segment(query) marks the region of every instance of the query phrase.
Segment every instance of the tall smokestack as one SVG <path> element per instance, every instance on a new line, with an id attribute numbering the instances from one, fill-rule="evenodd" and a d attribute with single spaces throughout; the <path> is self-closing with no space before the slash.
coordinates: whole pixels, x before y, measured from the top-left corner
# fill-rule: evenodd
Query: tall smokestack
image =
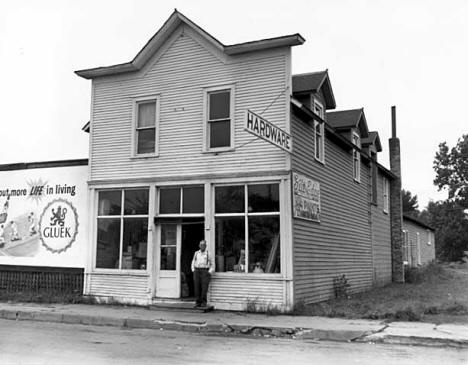
<path id="1" fill-rule="evenodd" d="M 392 265 L 392 279 L 394 282 L 403 283 L 404 279 L 403 249 L 402 225 L 402 216 L 401 177 L 401 167 L 400 144 L 396 131 L 396 106 L 391 106 L 392 122 L 392 136 L 389 141 L 390 166 L 391 172 L 397 177 L 390 182 L 390 215 L 391 231 Z"/>

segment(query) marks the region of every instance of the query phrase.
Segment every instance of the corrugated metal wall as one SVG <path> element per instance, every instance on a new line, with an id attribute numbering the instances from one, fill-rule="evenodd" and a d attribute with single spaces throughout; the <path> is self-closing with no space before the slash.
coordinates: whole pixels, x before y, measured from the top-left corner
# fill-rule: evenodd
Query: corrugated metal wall
<path id="1" fill-rule="evenodd" d="M 151 296 L 149 289 L 149 276 L 142 275 L 118 274 L 91 273 L 87 275 L 88 284 L 87 284 L 88 290 L 86 294 L 90 294 L 96 296 L 117 298 L 135 302 L 148 303 L 150 302 Z"/>
<path id="2" fill-rule="evenodd" d="M 377 173 L 377 205 L 371 205 L 372 219 L 372 236 L 373 246 L 374 268 L 374 284 L 380 286 L 391 282 L 392 277 L 391 256 L 391 242 L 390 219 L 390 213 L 383 213 L 383 180 L 384 178 L 381 173 Z"/>
<path id="3" fill-rule="evenodd" d="M 210 301 L 217 309 L 232 310 L 246 310 L 248 304 L 252 305 L 256 305 L 258 309 L 266 309 L 270 306 L 273 307 L 284 308 L 285 304 L 285 282 L 282 280 L 273 280 L 266 275 L 264 278 L 250 278 L 218 277 L 212 280 L 210 284 Z"/>
<path id="4" fill-rule="evenodd" d="M 322 214 L 320 223 L 297 219 L 293 219 L 294 253 L 294 275 L 295 301 L 302 300 L 306 302 L 320 301 L 331 297 L 334 293 L 333 278 L 339 275 L 345 274 L 351 286 L 350 292 L 362 291 L 372 286 L 372 256 L 369 203 L 368 199 L 369 189 L 369 168 L 361 163 L 361 183 L 353 181 L 352 155 L 326 139 L 325 148 L 325 165 L 314 160 L 314 150 L 313 125 L 302 121 L 293 116 L 291 121 L 295 152 L 292 158 L 293 169 L 306 175 L 320 183 L 321 203 Z"/>
<path id="5" fill-rule="evenodd" d="M 286 93 L 281 94 L 287 86 L 287 65 L 288 49 L 278 49 L 253 55 L 243 55 L 229 58 L 227 63 L 223 62 L 206 48 L 193 32 L 187 28 L 147 72 L 111 78 L 95 79 L 93 85 L 92 147 L 91 154 L 91 180 L 126 178 L 177 176 L 210 173 L 237 172 L 240 168 L 244 172 L 277 169 L 284 169 L 286 165 L 286 152 L 260 139 L 243 147 L 239 146 L 255 138 L 243 128 L 246 108 L 260 114 L 275 98 L 280 96 L 262 116 L 282 128 L 286 127 Z M 236 151 L 218 154 L 202 153 L 203 142 L 203 87 L 233 84 L 235 89 L 235 139 Z M 133 97 L 160 94 L 160 125 L 159 158 L 131 159 Z"/>

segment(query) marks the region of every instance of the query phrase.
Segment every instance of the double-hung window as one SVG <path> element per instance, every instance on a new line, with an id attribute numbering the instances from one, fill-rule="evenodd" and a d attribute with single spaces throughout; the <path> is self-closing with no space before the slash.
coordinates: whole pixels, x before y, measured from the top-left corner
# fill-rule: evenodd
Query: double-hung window
<path id="1" fill-rule="evenodd" d="M 315 159 L 323 163 L 324 161 L 324 151 L 325 153 L 324 146 L 324 123 L 314 120 L 315 145 Z M 315 100 L 314 101 L 314 113 L 319 116 L 323 120 L 324 118 L 324 109 L 321 103 Z"/>
<path id="2" fill-rule="evenodd" d="M 205 118 L 206 122 L 205 129 L 205 150 L 207 151 L 214 150 L 229 149 L 233 147 L 234 126 L 233 125 L 233 87 L 223 87 L 221 88 L 211 88 L 205 90 L 206 108 L 206 114 Z"/>
<path id="3" fill-rule="evenodd" d="M 158 148 L 157 144 L 158 120 L 158 99 L 154 97 L 152 98 L 139 99 L 135 101 L 134 110 L 134 147 L 133 156 L 152 156 L 157 155 Z"/>
<path id="4" fill-rule="evenodd" d="M 98 269 L 128 269 L 145 270 L 147 266 L 147 260 L 149 189 L 145 188 L 133 189 L 103 190 L 98 192 L 96 267 Z"/>
<path id="5" fill-rule="evenodd" d="M 357 133 L 353 132 L 352 136 L 352 140 L 355 147 L 353 150 L 353 177 L 355 181 L 360 182 L 360 154 L 358 149 L 359 149 L 361 145 L 360 142 L 360 137 Z"/>
<path id="6" fill-rule="evenodd" d="M 389 182 L 387 178 L 383 178 L 383 211 L 384 213 L 388 213 L 389 211 L 389 194 L 390 196 Z"/>
<path id="7" fill-rule="evenodd" d="M 258 184 L 219 186 L 215 186 L 215 233 L 216 255 L 216 271 L 221 272 L 254 273 L 280 273 L 280 222 L 279 183 L 262 183 Z"/>

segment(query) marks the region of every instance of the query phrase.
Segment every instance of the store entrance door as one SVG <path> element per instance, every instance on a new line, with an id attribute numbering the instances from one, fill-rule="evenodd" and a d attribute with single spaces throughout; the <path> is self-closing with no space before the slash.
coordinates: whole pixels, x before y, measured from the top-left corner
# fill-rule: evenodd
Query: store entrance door
<path id="1" fill-rule="evenodd" d="M 204 223 L 188 223 L 186 224 L 182 224 L 181 255 L 180 273 L 181 279 L 181 298 L 187 298 L 194 297 L 194 288 L 193 275 L 191 269 L 191 264 L 194 254 L 199 248 L 199 243 L 204 237 Z"/>
<path id="2" fill-rule="evenodd" d="M 159 251 L 157 267 L 158 271 L 156 287 L 156 296 L 162 298 L 180 298 L 180 255 L 181 231 L 181 225 L 176 223 L 162 223 L 159 228 Z"/>
<path id="3" fill-rule="evenodd" d="M 194 253 L 199 249 L 199 244 L 200 240 L 204 239 L 204 223 L 199 221 L 180 221 L 176 222 L 161 222 L 158 228 L 158 254 L 156 258 L 157 264 L 156 297 L 163 298 L 190 298 L 194 296 L 194 290 L 193 277 L 191 269 L 191 264 Z"/>

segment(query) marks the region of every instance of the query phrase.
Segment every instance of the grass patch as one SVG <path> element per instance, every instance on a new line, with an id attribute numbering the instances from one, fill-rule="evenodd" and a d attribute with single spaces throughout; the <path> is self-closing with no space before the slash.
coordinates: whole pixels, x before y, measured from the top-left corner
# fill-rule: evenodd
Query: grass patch
<path id="1" fill-rule="evenodd" d="M 34 292 L 30 291 L 20 292 L 16 292 L 0 291 L 0 302 L 13 302 L 36 303 L 48 303 L 71 304 L 96 304 L 96 300 L 92 297 L 76 293 L 66 293 L 55 291 L 46 291 Z"/>
<path id="2" fill-rule="evenodd" d="M 461 321 L 468 322 L 468 266 L 459 267 L 455 269 L 433 263 L 421 268 L 407 271 L 407 283 L 403 284 L 393 283 L 389 285 L 346 297 L 334 299 L 319 303 L 304 305 L 294 309 L 293 314 L 302 315 L 315 315 L 319 316 L 386 320 L 391 321 L 426 321 L 438 322 L 444 318 L 456 316 Z"/>

